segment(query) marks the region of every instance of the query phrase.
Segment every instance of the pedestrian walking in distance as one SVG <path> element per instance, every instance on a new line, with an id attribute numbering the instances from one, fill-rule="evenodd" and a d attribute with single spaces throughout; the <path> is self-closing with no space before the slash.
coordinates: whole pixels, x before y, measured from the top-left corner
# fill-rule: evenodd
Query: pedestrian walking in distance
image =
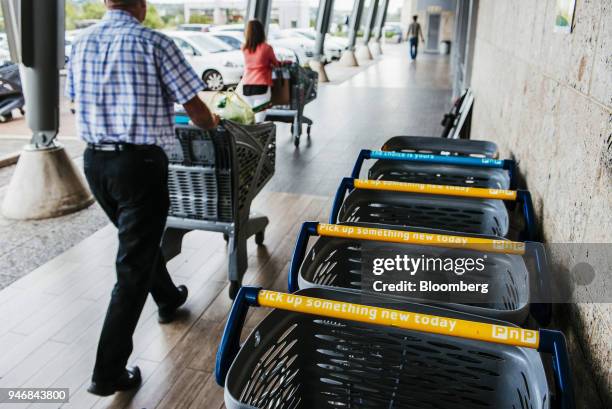
<path id="1" fill-rule="evenodd" d="M 418 16 L 414 14 L 412 23 L 408 26 L 408 35 L 410 51 L 411 58 L 412 60 L 416 59 L 418 51 L 418 39 L 420 38 L 423 43 L 424 39 L 422 32 L 421 25 L 417 22 Z"/>

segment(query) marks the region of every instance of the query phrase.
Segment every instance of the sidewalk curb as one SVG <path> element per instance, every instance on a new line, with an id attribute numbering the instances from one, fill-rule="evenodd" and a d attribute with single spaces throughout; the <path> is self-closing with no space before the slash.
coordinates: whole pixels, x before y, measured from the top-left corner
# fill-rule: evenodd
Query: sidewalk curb
<path id="1" fill-rule="evenodd" d="M 10 154 L 0 156 L 0 168 L 6 167 L 7 166 L 14 165 L 18 161 L 20 154 L 19 152 L 15 152 Z"/>

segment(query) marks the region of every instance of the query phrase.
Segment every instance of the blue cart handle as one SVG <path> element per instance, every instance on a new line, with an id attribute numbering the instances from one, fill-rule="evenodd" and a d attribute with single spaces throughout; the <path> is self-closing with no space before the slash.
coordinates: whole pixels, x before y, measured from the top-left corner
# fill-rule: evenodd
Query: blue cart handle
<path id="1" fill-rule="evenodd" d="M 329 220 L 329 224 L 333 224 L 337 223 L 339 213 L 345 197 L 348 191 L 354 188 L 354 178 L 350 177 L 345 177 L 341 181 L 333 201 L 332 208 Z"/>
<path id="2" fill-rule="evenodd" d="M 240 349 L 240 337 L 249 307 L 258 305 L 257 297 L 261 288 L 243 286 L 240 289 L 234 301 L 224 329 L 219 348 L 216 357 L 215 375 L 217 384 L 223 387 L 225 383 L 225 379 L 231 365 Z"/>
<path id="3" fill-rule="evenodd" d="M 395 160 L 415 162 L 424 162 L 429 163 L 479 167 L 484 168 L 498 168 L 507 170 L 510 178 L 510 189 L 515 190 L 517 186 L 516 175 L 516 161 L 509 159 L 504 160 L 498 159 L 440 155 L 417 153 L 398 152 L 377 150 L 373 151 L 364 149 L 359 153 L 351 175 L 354 178 L 359 178 L 363 163 L 365 159 Z"/>
<path id="4" fill-rule="evenodd" d="M 575 409 L 575 402 L 572 382 L 571 369 L 566 339 L 562 332 L 553 330 L 540 329 L 540 343 L 538 351 L 552 354 L 553 369 L 555 377 L 556 387 L 559 392 L 559 397 L 560 409 Z"/>
<path id="5" fill-rule="evenodd" d="M 288 276 L 288 290 L 293 293 L 299 289 L 299 281 L 298 283 L 299 272 L 306 253 L 308 241 L 310 237 L 318 235 L 317 230 L 318 222 L 314 222 L 304 222 L 299 233 L 298 237 L 291 260 Z"/>
<path id="6" fill-rule="evenodd" d="M 530 312 L 539 324 L 544 327 L 550 324 L 552 317 L 552 309 L 551 298 L 550 292 L 551 284 L 550 271 L 545 251 L 542 243 L 536 242 L 525 242 L 527 253 L 532 253 L 535 264 L 535 274 L 537 287 L 536 292 L 539 302 L 530 302 Z"/>

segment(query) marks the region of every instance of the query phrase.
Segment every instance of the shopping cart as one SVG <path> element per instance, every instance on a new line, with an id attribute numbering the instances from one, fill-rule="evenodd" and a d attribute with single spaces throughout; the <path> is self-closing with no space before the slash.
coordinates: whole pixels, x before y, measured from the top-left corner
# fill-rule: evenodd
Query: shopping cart
<path id="1" fill-rule="evenodd" d="M 295 146 L 299 146 L 302 129 L 302 124 L 307 124 L 307 136 L 310 138 L 313 121 L 304 115 L 304 106 L 317 98 L 318 74 L 309 68 L 305 68 L 296 63 L 293 64 L 282 66 L 274 70 L 276 76 L 289 79 L 290 83 L 290 104 L 285 106 L 274 106 L 266 111 L 266 121 L 290 123 L 293 141 Z"/>
<path id="2" fill-rule="evenodd" d="M 521 240 L 537 241 L 538 237 L 534 211 L 530 193 L 525 190 L 508 190 L 398 182 L 392 181 L 344 178 L 340 184 L 333 203 L 330 219 L 330 223 L 343 222 L 377 223 L 441 229 L 465 233 L 485 234 L 500 237 L 509 237 Z"/>
<path id="3" fill-rule="evenodd" d="M 503 189 L 516 189 L 517 184 L 516 175 L 516 165 L 514 160 L 441 155 L 433 154 L 362 150 L 357 159 L 352 172 L 352 177 L 359 178 L 363 162 L 368 159 L 374 159 L 378 161 L 369 169 L 368 179 L 424 183 L 445 185 L 466 186 Z"/>
<path id="4" fill-rule="evenodd" d="M 250 212 L 251 202 L 273 175 L 275 168 L 275 125 L 271 123 L 252 125 L 241 125 L 224 119 L 215 131 L 207 131 L 191 126 L 176 126 L 177 144 L 167 154 L 170 160 L 168 184 L 171 204 L 162 246 L 167 261 L 180 253 L 183 236 L 191 230 L 205 230 L 223 233 L 229 245 L 229 263 L 230 297 L 234 297 L 241 284 L 242 277 L 247 268 L 247 239 L 254 234 L 257 245 L 263 243 L 268 218 Z"/>
<path id="5" fill-rule="evenodd" d="M 355 292 L 308 289 L 293 295 L 244 286 L 240 291 L 232 307 L 217 354 L 216 377 L 218 384 L 225 387 L 225 404 L 228 409 L 251 409 L 256 408 L 295 409 L 358 408 L 381 409 L 436 408 L 440 409 L 495 408 L 571 409 L 575 407 L 570 367 L 565 336 L 560 332 L 546 329 L 534 330 L 522 329 L 505 322 L 418 304 L 404 303 L 387 310 L 388 298 Z M 240 335 L 249 306 L 275 308 L 257 326 L 240 347 Z"/>
<path id="6" fill-rule="evenodd" d="M 551 304 L 540 302 L 548 299 L 548 290 L 550 285 L 545 253 L 540 243 L 517 243 L 489 236 L 475 235 L 456 236 L 440 230 L 406 228 L 376 224 L 357 225 L 347 224 L 332 225 L 306 221 L 300 230 L 291 262 L 288 277 L 289 291 L 294 292 L 299 289 L 316 287 L 329 288 L 341 288 L 373 292 L 378 288 L 374 281 L 383 278 L 373 274 L 372 265 L 373 258 L 393 260 L 399 258 L 440 260 L 458 266 L 455 260 L 479 260 L 485 267 L 480 271 L 473 269 L 469 272 L 439 267 L 429 268 L 423 263 L 415 271 L 385 274 L 385 282 L 396 282 L 400 280 L 418 281 L 422 279 L 434 283 L 454 284 L 462 282 L 466 285 L 487 283 L 487 293 L 465 293 L 437 292 L 418 289 L 392 294 L 402 302 L 408 301 L 438 305 L 443 307 L 523 325 L 530 314 L 542 326 L 548 325 L 551 318 Z M 319 237 L 306 254 L 310 237 Z"/>
<path id="7" fill-rule="evenodd" d="M 380 149 L 386 151 L 413 153 L 419 153 L 452 156 L 465 156 L 474 157 L 497 158 L 499 154 L 497 145 L 493 142 L 481 140 L 453 139 L 449 139 L 436 137 L 414 136 L 395 136 L 386 141 Z"/>
<path id="8" fill-rule="evenodd" d="M 12 111 L 18 109 L 24 114 L 23 108 L 25 104 L 18 64 L 6 64 L 0 67 L 0 124 L 9 121 L 13 118 Z"/>

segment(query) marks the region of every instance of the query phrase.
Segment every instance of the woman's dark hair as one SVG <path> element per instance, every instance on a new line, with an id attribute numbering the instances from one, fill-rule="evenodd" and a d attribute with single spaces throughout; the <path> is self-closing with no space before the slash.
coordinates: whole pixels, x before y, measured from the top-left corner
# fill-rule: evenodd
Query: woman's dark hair
<path id="1" fill-rule="evenodd" d="M 265 43 L 266 39 L 264 28 L 262 23 L 258 20 L 250 20 L 247 25 L 245 33 L 245 42 L 244 49 L 254 52 L 260 44 Z"/>

